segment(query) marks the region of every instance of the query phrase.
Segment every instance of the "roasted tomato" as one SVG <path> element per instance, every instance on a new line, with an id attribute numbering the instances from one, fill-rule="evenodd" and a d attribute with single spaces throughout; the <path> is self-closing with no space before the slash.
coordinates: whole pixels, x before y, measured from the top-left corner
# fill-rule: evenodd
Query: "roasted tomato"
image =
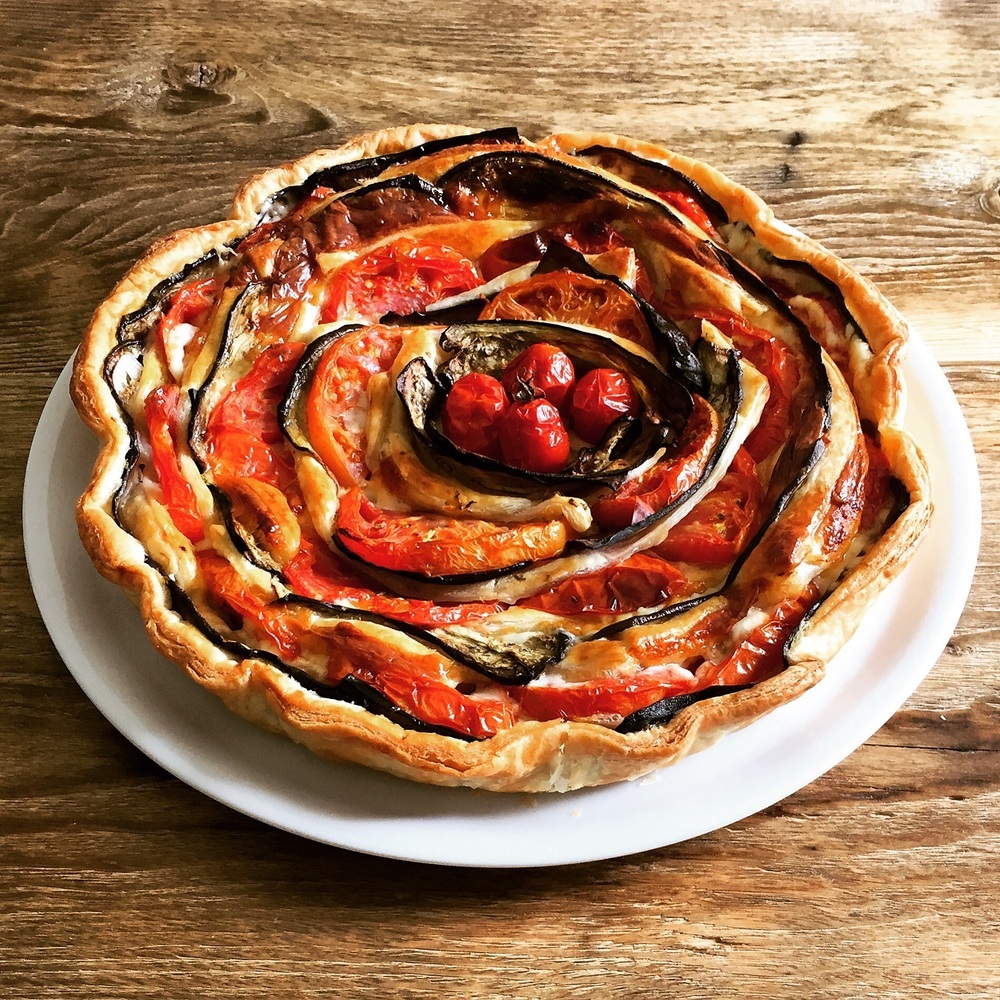
<path id="1" fill-rule="evenodd" d="M 365 428 L 368 406 L 368 385 L 373 375 L 390 369 L 403 341 L 399 332 L 391 327 L 371 326 L 347 333 L 328 348 L 317 366 L 306 399 L 306 419 L 311 445 L 340 484 L 350 486 L 368 479 L 369 471 L 364 460 L 367 438 Z"/>
<path id="2" fill-rule="evenodd" d="M 445 245 L 423 244 L 409 237 L 402 237 L 350 261 L 338 270 L 329 284 L 322 312 L 322 319 L 325 323 L 347 318 L 375 321 L 388 314 L 408 315 L 422 311 L 435 302 L 479 285 L 481 280 L 475 265 L 456 250 Z"/>
<path id="3" fill-rule="evenodd" d="M 342 497 L 335 536 L 342 546 L 369 564 L 393 571 L 419 574 L 426 577 L 443 577 L 501 570 L 520 563 L 550 558 L 561 552 L 567 541 L 567 529 L 562 521 L 522 523 L 507 525 L 479 520 L 459 520 L 438 515 L 412 515 L 378 509 L 356 487 Z"/>
<path id="4" fill-rule="evenodd" d="M 145 399 L 144 406 L 154 466 L 168 512 L 177 528 L 192 542 L 196 543 L 204 539 L 204 526 L 197 504 L 193 488 L 181 470 L 177 449 L 177 424 L 181 391 L 175 384 L 154 388 Z"/>
<path id="5" fill-rule="evenodd" d="M 591 369 L 581 377 L 574 388 L 569 408 L 575 433 L 585 442 L 592 445 L 599 442 L 613 423 L 622 418 L 636 416 L 640 410 L 640 400 L 630 380 L 622 372 L 612 369 Z"/>
<path id="6" fill-rule="evenodd" d="M 262 351 L 247 374 L 237 381 L 210 414 L 206 429 L 207 461 L 217 480 L 251 478 L 271 483 L 283 492 L 297 492 L 294 467 L 278 423 L 277 409 L 304 348 L 302 344 L 277 344 Z"/>
<path id="7" fill-rule="evenodd" d="M 717 231 L 705 211 L 695 198 L 682 192 L 674 190 L 656 190 L 655 194 L 693 222 L 707 235 L 717 238 Z"/>
<path id="8" fill-rule="evenodd" d="M 520 606 L 529 607 L 556 614 L 569 615 L 582 613 L 605 614 L 623 614 L 661 605 L 686 590 L 688 585 L 683 573 L 664 559 L 650 553 L 637 553 L 621 563 L 596 572 L 571 577 L 538 594 L 519 602 Z"/>
<path id="9" fill-rule="evenodd" d="M 553 686 L 535 685 L 513 689 L 512 693 L 526 716 L 541 721 L 553 719 L 583 720 L 596 717 L 623 717 L 648 706 L 666 697 L 689 692 L 695 687 L 694 678 L 679 670 L 674 674 L 641 671 L 631 675 L 618 677 L 612 676 L 574 684 Z"/>
<path id="10" fill-rule="evenodd" d="M 762 490 L 756 471 L 756 465 L 748 450 L 740 448 L 725 475 L 710 494 L 702 499 L 671 531 L 667 538 L 655 551 L 665 559 L 711 566 L 724 566 L 734 561 L 759 525 Z"/>
<path id="11" fill-rule="evenodd" d="M 172 296 L 168 307 L 161 317 L 157 332 L 162 351 L 170 369 L 177 377 L 182 366 L 189 344 L 196 340 L 200 329 L 206 322 L 226 281 L 226 276 L 222 275 L 192 282 L 181 286 Z"/>
<path id="12" fill-rule="evenodd" d="M 559 410 L 575 385 L 575 373 L 572 361 L 564 351 L 547 343 L 535 343 L 524 350 L 507 365 L 502 376 L 503 387 L 514 402 L 525 402 L 543 397 Z"/>
<path id="13" fill-rule="evenodd" d="M 627 291 L 612 282 L 565 270 L 537 274 L 502 291 L 487 305 L 481 314 L 480 319 L 532 320 L 555 321 L 599 329 L 638 344 L 652 352 L 655 346 L 647 324 L 637 303 Z"/>
<path id="14" fill-rule="evenodd" d="M 570 440 L 558 410 L 548 400 L 538 399 L 523 404 L 511 406 L 504 415 L 500 423 L 500 447 L 504 462 L 512 467 L 535 473 L 557 473 L 566 467 L 570 452 Z"/>
<path id="15" fill-rule="evenodd" d="M 494 377 L 476 372 L 471 372 L 458 379 L 446 398 L 442 414 L 442 424 L 445 435 L 458 447 L 465 451 L 491 458 L 499 458 L 498 432 L 500 419 L 510 404 L 502 384 Z"/>
<path id="16" fill-rule="evenodd" d="M 617 531 L 639 522 L 657 512 L 695 484 L 704 471 L 706 463 L 719 434 L 718 422 L 710 406 L 700 397 L 694 396 L 695 407 L 689 420 L 684 434 L 671 454 L 634 479 L 628 481 L 609 496 L 597 499 L 591 505 L 595 519 L 603 531 Z"/>

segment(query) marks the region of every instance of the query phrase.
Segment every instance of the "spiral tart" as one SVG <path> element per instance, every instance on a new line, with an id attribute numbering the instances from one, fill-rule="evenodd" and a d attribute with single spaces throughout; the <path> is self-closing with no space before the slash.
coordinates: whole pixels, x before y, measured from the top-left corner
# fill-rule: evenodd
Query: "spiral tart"
<path id="1" fill-rule="evenodd" d="M 524 791 L 563 790 L 633 778 L 715 741 L 812 687 L 917 544 L 930 518 L 929 482 L 918 448 L 902 430 L 904 323 L 880 294 L 829 251 L 779 222 L 757 196 L 703 164 L 646 143 L 608 134 L 557 134 L 532 143 L 510 128 L 478 133 L 446 125 L 382 130 L 258 175 L 237 194 L 229 220 L 173 234 L 151 247 L 96 311 L 74 363 L 72 399 L 102 443 L 91 483 L 77 506 L 81 537 L 97 568 L 136 598 L 153 645 L 241 715 L 320 753 L 429 783 Z"/>

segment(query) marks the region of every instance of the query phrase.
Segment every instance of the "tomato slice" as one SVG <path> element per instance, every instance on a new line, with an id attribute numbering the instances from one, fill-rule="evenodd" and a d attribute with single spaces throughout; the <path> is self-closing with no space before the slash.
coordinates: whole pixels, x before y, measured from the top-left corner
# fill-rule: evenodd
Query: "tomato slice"
<path id="1" fill-rule="evenodd" d="M 811 583 L 801 595 L 778 603 L 770 619 L 751 631 L 724 660 L 716 664 L 708 663 L 698 670 L 698 687 L 755 683 L 775 675 L 782 669 L 784 644 L 819 596 L 819 590 Z"/>
<path id="2" fill-rule="evenodd" d="M 290 497 L 298 492 L 293 461 L 278 422 L 277 408 L 286 391 L 297 363 L 305 347 L 301 343 L 271 345 L 259 354 L 248 373 L 237 381 L 209 415 L 206 428 L 207 463 L 217 481 L 233 478 L 254 478 L 270 483 Z"/>
<path id="3" fill-rule="evenodd" d="M 652 351 L 655 346 L 647 323 L 635 299 L 625 290 L 611 282 L 566 270 L 559 270 L 544 274 L 537 274 L 500 292 L 482 311 L 480 319 L 536 320 L 553 321 L 588 326 L 608 332 Z"/>
<path id="4" fill-rule="evenodd" d="M 866 432 L 864 439 L 868 457 L 868 469 L 865 481 L 865 498 L 860 527 L 867 529 L 871 527 L 884 508 L 891 494 L 892 472 L 887 458 L 881 447 Z"/>
<path id="5" fill-rule="evenodd" d="M 390 570 L 436 577 L 495 571 L 525 562 L 550 558 L 562 551 L 568 539 L 567 529 L 562 521 L 537 522 L 508 525 L 479 520 L 458 520 L 434 514 L 411 515 L 378 509 L 355 487 L 341 499 L 336 536 L 341 545 L 370 564 Z"/>
<path id="6" fill-rule="evenodd" d="M 511 694 L 518 702 L 524 715 L 539 721 L 555 719 L 583 720 L 597 716 L 625 716 L 653 704 L 661 699 L 693 690 L 696 684 L 694 676 L 686 677 L 679 671 L 673 676 L 641 671 L 633 675 L 601 678 L 576 684 L 553 686 L 528 686 L 511 690 Z"/>
<path id="7" fill-rule="evenodd" d="M 718 419 L 708 403 L 700 397 L 694 396 L 695 406 L 681 441 L 673 454 L 634 479 L 628 481 L 609 496 L 597 499 L 591 505 L 595 520 L 602 531 L 617 531 L 644 520 L 675 499 L 694 484 L 702 473 L 719 433 Z"/>
<path id="8" fill-rule="evenodd" d="M 728 470 L 712 492 L 702 499 L 670 532 L 666 540 L 655 549 L 664 559 L 687 562 L 708 566 L 724 566 L 734 561 L 758 526 L 763 491 L 756 473 L 756 464 L 746 448 L 741 448 L 736 454 Z"/>
<path id="9" fill-rule="evenodd" d="M 310 441 L 315 451 L 336 479 L 344 486 L 352 486 L 369 478 L 370 473 L 365 463 L 367 440 L 365 425 L 368 403 L 367 389 L 372 376 L 390 369 L 401 347 L 402 338 L 398 329 L 382 326 L 370 326 L 348 333 L 334 342 L 323 355 L 311 382 L 306 401 L 306 420 Z"/>
<path id="10" fill-rule="evenodd" d="M 561 243 L 583 255 L 596 255 L 619 249 L 629 249 L 629 245 L 623 236 L 608 222 L 601 220 L 590 220 L 548 226 L 520 236 L 499 241 L 488 248 L 480 258 L 479 265 L 484 281 L 489 281 L 501 274 L 532 261 L 540 260 L 551 245 Z"/>
<path id="11" fill-rule="evenodd" d="M 282 657 L 289 659 L 296 659 L 301 653 L 301 632 L 292 619 L 257 596 L 227 559 L 210 549 L 197 552 L 197 561 L 209 594 L 219 603 L 242 619 L 240 627 L 246 627 L 248 622 L 252 622 L 275 643 Z"/>
<path id="12" fill-rule="evenodd" d="M 409 315 L 420 312 L 441 299 L 470 289 L 482 283 L 477 267 L 456 249 L 445 245 L 430 245 L 408 237 L 401 237 L 393 242 L 377 248 L 345 264 L 338 270 L 329 284 L 322 312 L 322 322 L 331 322 L 344 318 L 356 318 L 376 322 L 387 314 Z"/>
<path id="13" fill-rule="evenodd" d="M 497 602 L 490 603 L 438 604 L 425 600 L 416 600 L 373 592 L 362 579 L 354 574 L 316 541 L 303 537 L 298 554 L 282 569 L 284 577 L 295 592 L 309 598 L 334 604 L 347 604 L 397 620 L 424 627 L 436 627 L 480 620 L 503 609 L 504 605 Z"/>
<path id="14" fill-rule="evenodd" d="M 759 463 L 784 442 L 792 423 L 790 416 L 792 400 L 800 377 L 798 362 L 793 352 L 783 341 L 764 330 L 750 325 L 742 317 L 729 313 L 698 314 L 697 318 L 708 320 L 727 336 L 746 357 L 768 380 L 770 394 L 758 423 L 746 441 L 746 448 Z"/>
<path id="15" fill-rule="evenodd" d="M 520 601 L 518 605 L 556 614 L 568 615 L 581 614 L 625 614 L 662 604 L 688 589 L 687 577 L 676 567 L 653 553 L 637 553 L 620 563 L 596 572 L 571 577 L 538 594 Z"/>
<path id="16" fill-rule="evenodd" d="M 185 284 L 173 293 L 168 307 L 162 315 L 157 328 L 157 334 L 163 356 L 169 362 L 179 351 L 183 352 L 193 337 L 180 335 L 179 328 L 189 326 L 200 328 L 209 316 L 227 280 L 225 274 Z"/>
<path id="17" fill-rule="evenodd" d="M 718 234 L 708 215 L 696 199 L 690 195 L 676 190 L 655 190 L 654 194 L 666 202 L 701 228 L 704 233 L 714 238 L 718 238 Z"/>
<path id="18" fill-rule="evenodd" d="M 204 524 L 198 508 L 193 488 L 182 472 L 177 451 L 178 413 L 181 392 L 178 386 L 172 384 L 154 388 L 143 401 L 153 462 L 168 513 L 176 526 L 192 543 L 199 543 L 204 537 Z"/>

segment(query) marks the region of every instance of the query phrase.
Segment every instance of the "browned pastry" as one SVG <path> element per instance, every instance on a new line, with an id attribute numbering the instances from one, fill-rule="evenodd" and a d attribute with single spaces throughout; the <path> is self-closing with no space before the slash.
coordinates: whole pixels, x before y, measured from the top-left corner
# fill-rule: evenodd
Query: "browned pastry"
<path id="1" fill-rule="evenodd" d="M 636 777 L 716 740 L 812 687 L 920 540 L 931 514 L 925 463 L 902 427 L 904 323 L 880 294 L 829 251 L 778 221 L 758 197 L 705 165 L 649 144 L 606 134 L 559 134 L 531 143 L 510 128 L 481 133 L 450 126 L 416 126 L 375 133 L 256 176 L 236 196 L 229 221 L 177 233 L 154 245 L 97 310 L 74 364 L 73 401 L 103 444 L 91 482 L 77 508 L 81 536 L 99 571 L 135 596 L 154 645 L 241 715 L 333 758 L 355 761 L 420 781 L 501 790 L 564 790 Z"/>

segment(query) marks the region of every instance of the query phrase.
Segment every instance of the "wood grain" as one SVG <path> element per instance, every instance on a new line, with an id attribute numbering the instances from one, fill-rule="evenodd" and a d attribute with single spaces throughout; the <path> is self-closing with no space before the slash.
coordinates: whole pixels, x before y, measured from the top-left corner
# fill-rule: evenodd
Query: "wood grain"
<path id="1" fill-rule="evenodd" d="M 1000 820 L 1000 374 L 1000 95 L 1000 23 L 994 2 L 611 3 L 334 3 L 0 2 L 0 322 L 3 420 L 8 443 L 0 457 L 0 686 L 0 995 L 11 997 L 517 997 L 762 996 L 995 998 L 1000 990 L 1000 932 L 995 903 Z M 819 238 L 877 281 L 940 360 L 965 412 L 978 454 L 984 501 L 983 547 L 969 605 L 933 673 L 897 715 L 847 761 L 779 805 L 712 835 L 635 857 L 562 869 L 503 873 L 418 866 L 351 854 L 298 839 L 229 811 L 166 775 L 116 733 L 79 691 L 49 642 L 29 588 L 20 541 L 20 492 L 31 433 L 47 394 L 97 302 L 156 235 L 221 216 L 240 181 L 256 170 L 375 127 L 420 120 L 519 124 L 528 135 L 591 125 L 648 138 L 705 159 L 758 190 L 786 220 Z"/>

